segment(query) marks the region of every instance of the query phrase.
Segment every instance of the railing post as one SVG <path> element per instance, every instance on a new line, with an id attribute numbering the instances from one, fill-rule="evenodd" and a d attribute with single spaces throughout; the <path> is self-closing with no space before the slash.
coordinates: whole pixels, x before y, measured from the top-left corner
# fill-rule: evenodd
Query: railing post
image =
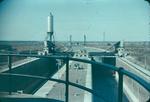
<path id="1" fill-rule="evenodd" d="M 9 72 L 11 75 L 12 65 L 12 56 L 9 55 L 8 58 L 8 62 Z M 12 78 L 10 74 L 9 76 L 9 95 L 11 95 L 12 91 Z"/>
<path id="2" fill-rule="evenodd" d="M 123 102 L 123 74 L 121 70 L 123 70 L 123 68 L 119 68 L 118 74 L 119 74 L 118 88 L 118 102 Z"/>
<path id="3" fill-rule="evenodd" d="M 66 94 L 65 98 L 65 102 L 69 102 L 69 57 L 67 55 L 66 60 L 66 89 L 65 96 Z"/>

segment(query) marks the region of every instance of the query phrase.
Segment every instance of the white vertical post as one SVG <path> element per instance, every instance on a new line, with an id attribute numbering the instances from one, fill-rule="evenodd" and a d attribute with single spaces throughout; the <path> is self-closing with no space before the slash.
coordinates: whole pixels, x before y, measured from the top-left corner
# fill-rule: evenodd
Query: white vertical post
<path id="1" fill-rule="evenodd" d="M 50 16 L 48 16 L 47 20 L 48 18 L 48 23 L 47 21 L 48 25 L 48 31 L 46 32 L 50 32 Z"/>
<path id="2" fill-rule="evenodd" d="M 50 15 L 48 17 L 48 32 L 53 33 L 53 16 L 50 12 Z"/>

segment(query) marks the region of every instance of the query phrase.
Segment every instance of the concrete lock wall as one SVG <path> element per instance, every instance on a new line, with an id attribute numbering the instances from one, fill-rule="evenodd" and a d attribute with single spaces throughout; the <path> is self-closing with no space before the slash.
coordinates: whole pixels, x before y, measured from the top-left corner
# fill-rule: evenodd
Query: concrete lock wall
<path id="1" fill-rule="evenodd" d="M 131 101 L 129 102 L 146 102 L 148 100 L 150 93 L 139 84 L 135 81 L 126 76 L 124 76 L 124 90 L 126 94 L 127 95 L 129 100 Z"/>
<path id="2" fill-rule="evenodd" d="M 130 78 L 124 75 L 124 77 L 123 81 L 124 79 L 123 83 L 124 87 L 124 91 L 130 102 L 146 102 L 150 96 L 150 93 L 145 89 L 137 82 Z M 132 72 L 130 68 L 130 66 L 124 63 L 119 59 L 117 59 L 116 62 L 117 66 L 122 66 L 127 70 L 131 71 Z M 138 74 L 134 72 L 133 72 L 133 73 Z"/>
<path id="3" fill-rule="evenodd" d="M 93 95 L 92 100 L 93 98 L 93 102 L 104 102 L 104 100 L 108 101 L 109 102 L 116 102 L 117 100 L 117 89 L 116 91 L 117 87 L 116 84 L 117 84 L 114 77 L 113 76 L 114 71 L 113 73 L 113 71 L 106 68 L 101 67 L 103 66 L 93 65 L 92 63 L 92 89 L 96 91 L 96 93 L 100 95 L 102 98 L 102 99 L 98 97 Z M 102 62 L 108 64 L 115 65 L 116 61 L 116 59 L 111 57 L 94 57 L 94 60 L 100 62 Z"/>
<path id="4" fill-rule="evenodd" d="M 45 81 L 37 79 L 22 77 L 18 77 L 14 76 L 12 77 L 4 76 L 0 76 L 0 90 L 1 92 L 5 91 L 9 91 L 10 88 L 13 92 L 22 91 L 24 92 L 22 93 L 34 93 L 40 86 L 44 84 Z M 42 59 L 38 59 L 22 65 L 12 69 L 12 73 L 23 74 L 35 75 L 40 76 L 49 76 L 53 75 L 56 71 L 57 70 L 56 65 L 56 60 L 52 59 L 44 59 L 40 58 Z M 8 72 L 10 71 L 6 71 L 4 72 Z"/>

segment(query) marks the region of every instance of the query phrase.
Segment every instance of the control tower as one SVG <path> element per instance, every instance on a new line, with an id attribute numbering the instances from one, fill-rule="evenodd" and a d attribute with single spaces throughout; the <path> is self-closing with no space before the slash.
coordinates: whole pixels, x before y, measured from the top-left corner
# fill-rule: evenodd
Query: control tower
<path id="1" fill-rule="evenodd" d="M 54 46 L 55 48 L 54 42 L 53 35 L 54 37 L 53 32 L 53 16 L 51 12 L 47 19 L 48 27 L 47 34 L 46 38 L 44 42 L 44 54 L 46 55 L 54 52 Z"/>

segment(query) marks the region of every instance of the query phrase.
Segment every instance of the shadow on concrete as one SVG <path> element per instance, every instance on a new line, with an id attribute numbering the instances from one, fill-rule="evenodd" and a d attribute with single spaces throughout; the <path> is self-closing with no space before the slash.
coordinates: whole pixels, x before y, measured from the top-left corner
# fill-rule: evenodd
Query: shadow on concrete
<path id="1" fill-rule="evenodd" d="M 22 91 L 23 91 L 23 93 L 31 94 L 33 93 L 43 85 L 46 81 L 46 80 L 37 79 L 33 78 L 24 77 L 14 76 L 4 76 L 0 75 L 0 83 L 1 81 L 0 88 L 0 92 L 7 92 L 11 89 L 13 92 Z M 49 59 L 41 59 L 43 58 L 33 61 L 30 62 L 17 67 L 13 69 L 12 69 L 11 73 L 20 74 L 32 75 L 48 77 L 53 75 L 57 70 L 55 66 L 55 60 Z M 7 71 L 3 72 L 9 73 L 8 69 Z"/>
<path id="2" fill-rule="evenodd" d="M 93 96 L 93 102 L 117 102 L 117 93 L 118 89 L 116 88 L 118 88 L 117 83 L 114 76 L 113 77 L 112 71 L 105 69 L 99 66 L 93 65 L 92 66 L 92 85 L 93 89 L 102 97 L 99 97 Z M 128 101 L 125 95 L 124 96 L 123 102 L 128 102 Z"/>

